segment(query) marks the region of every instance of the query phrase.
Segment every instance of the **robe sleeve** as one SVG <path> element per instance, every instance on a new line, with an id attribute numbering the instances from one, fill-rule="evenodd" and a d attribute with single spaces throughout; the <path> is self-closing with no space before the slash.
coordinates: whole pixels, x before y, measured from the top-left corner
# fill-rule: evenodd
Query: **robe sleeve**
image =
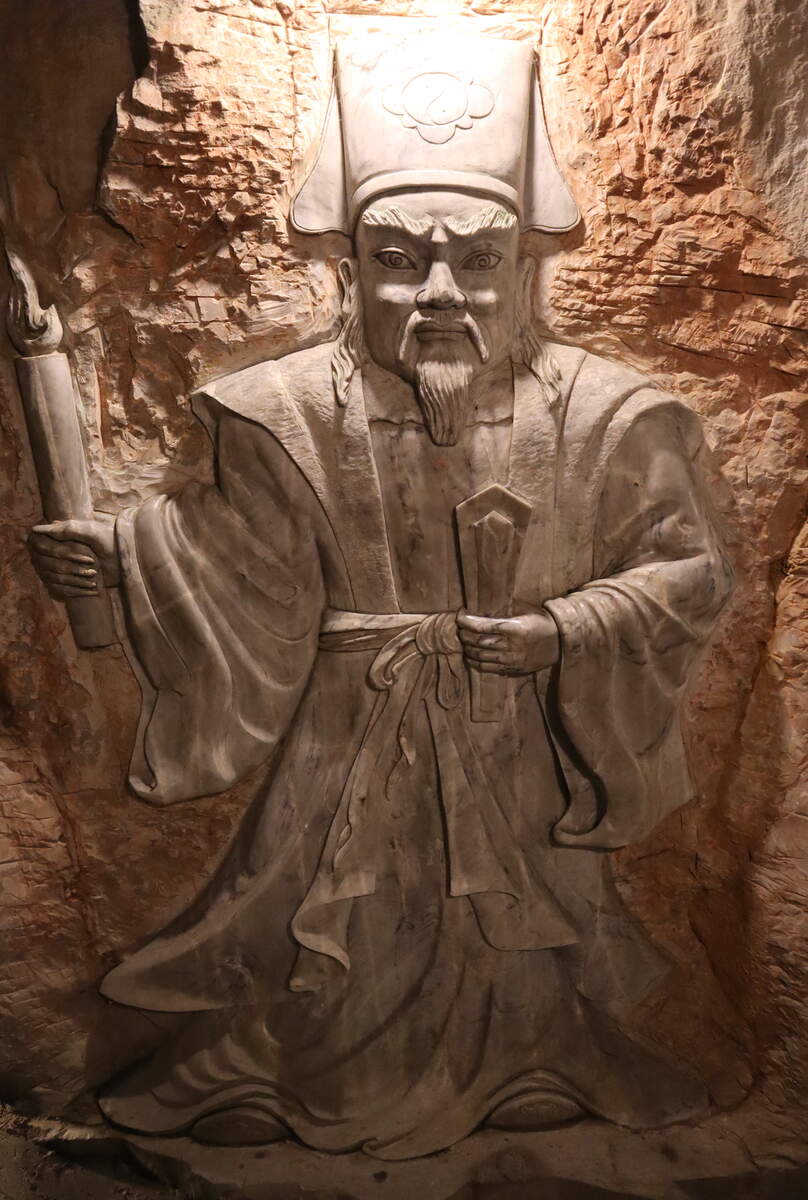
<path id="1" fill-rule="evenodd" d="M 130 771 L 130 787 L 144 800 L 160 805 L 224 790 L 268 758 L 283 735 L 297 707 L 316 654 L 323 588 L 315 537 L 307 516 L 307 484 L 270 433 L 245 419 L 223 412 L 213 426 L 217 455 L 218 485 L 189 484 L 176 496 L 158 496 L 120 515 L 115 526 L 122 571 L 121 587 L 132 659 L 143 693 L 141 716 Z"/>
<path id="2" fill-rule="evenodd" d="M 545 605 L 559 627 L 562 654 L 548 693 L 548 712 L 573 781 L 569 807 L 553 832 L 559 845 L 609 849 L 641 840 L 669 812 L 693 797 L 677 712 L 696 657 L 705 644 L 732 587 L 732 573 L 717 536 L 699 464 L 707 453 L 693 416 L 676 404 L 645 412 L 629 427 L 611 455 L 598 505 L 594 545 L 593 582 Z"/>

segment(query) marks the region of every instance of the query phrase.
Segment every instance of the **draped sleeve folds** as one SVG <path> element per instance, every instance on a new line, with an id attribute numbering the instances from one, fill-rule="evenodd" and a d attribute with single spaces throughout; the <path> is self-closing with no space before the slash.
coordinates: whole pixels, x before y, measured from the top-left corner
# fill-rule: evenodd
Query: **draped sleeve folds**
<path id="1" fill-rule="evenodd" d="M 135 669 L 143 692 L 141 717 L 130 770 L 130 785 L 141 799 L 160 805 L 224 790 L 268 758 L 294 715 L 316 655 L 323 589 L 315 541 L 306 517 L 306 487 L 290 459 L 268 432 L 242 418 L 222 412 L 208 421 L 217 451 L 218 485 L 189 484 L 175 496 L 158 496 L 120 515 L 115 526 L 122 569 L 122 592 Z"/>
<path id="2" fill-rule="evenodd" d="M 665 815 L 692 797 L 677 711 L 695 657 L 704 646 L 732 587 L 732 571 L 722 551 L 703 478 L 706 450 L 696 416 L 673 399 L 646 387 L 621 408 L 603 439 L 598 453 L 605 463 L 591 511 L 594 524 L 588 547 L 578 530 L 562 538 L 561 552 L 574 557 L 576 537 L 586 560 L 583 584 L 545 603 L 561 631 L 562 659 L 549 688 L 548 709 L 573 798 L 553 834 L 557 845 L 606 850 L 641 840 Z"/>

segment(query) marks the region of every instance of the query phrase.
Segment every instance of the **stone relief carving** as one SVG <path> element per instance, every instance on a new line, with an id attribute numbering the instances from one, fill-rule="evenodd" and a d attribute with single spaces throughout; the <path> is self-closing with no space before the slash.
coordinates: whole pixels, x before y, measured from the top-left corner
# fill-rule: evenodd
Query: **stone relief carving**
<path id="1" fill-rule="evenodd" d="M 134 794 L 155 805 L 216 793 L 265 764 L 266 778 L 225 862 L 193 907 L 103 979 L 102 994 L 129 1008 L 176 1015 L 177 1026 L 151 1056 L 103 1088 L 98 1103 L 109 1121 L 139 1133 L 186 1134 L 212 1144 L 264 1143 L 291 1135 L 325 1152 L 360 1147 L 380 1158 L 407 1158 L 445 1148 L 482 1125 L 526 1130 L 592 1115 L 640 1129 L 698 1114 L 709 1102 L 704 1084 L 632 1030 L 632 1006 L 665 976 L 665 962 L 621 906 L 604 852 L 638 840 L 691 793 L 676 715 L 685 685 L 732 585 L 701 476 L 705 447 L 695 414 L 632 370 L 538 336 L 531 315 L 532 271 L 520 257 L 521 231 L 571 229 L 579 215 L 549 149 L 533 58 L 520 44 L 475 38 L 447 47 L 365 41 L 340 48 L 319 158 L 293 203 L 291 222 L 303 232 L 339 230 L 352 238 L 353 256 L 340 264 L 344 321 L 337 340 L 216 379 L 192 400 L 217 449 L 217 483 L 151 499 L 109 521 L 92 517 L 80 488 L 30 538 L 33 561 L 54 598 L 83 603 L 117 587 L 144 702 L 129 778 Z M 39 372 L 38 412 L 53 409 L 58 389 Z M 60 447 L 39 454 L 43 496 Z M 32 357 L 23 339 L 22 380 Z"/>
<path id="2" fill-rule="evenodd" d="M 7 321 L 9 335 L 20 356 L 16 360 L 17 376 L 46 520 L 53 521 L 68 518 L 91 519 L 94 515 L 68 356 L 59 351 L 64 332 L 55 306 L 42 310 L 32 276 L 18 253 L 6 245 L 6 255 L 13 283 Z M 65 601 L 77 645 L 85 649 L 108 645 L 116 639 L 108 595 L 82 595 L 96 575 L 97 564 L 85 547 L 75 548 L 69 562 L 77 567 L 82 581 L 75 587 L 72 580 L 55 578 L 61 565 L 49 557 L 41 563 L 47 570 L 47 582 L 60 588 L 59 598 Z M 38 539 L 46 551 L 54 548 L 52 541 Z"/>
<path id="3" fill-rule="evenodd" d="M 475 82 L 472 76 L 466 72 L 455 74 L 442 70 L 425 71 L 421 68 L 409 77 L 403 77 L 400 88 L 390 87 L 384 92 L 383 103 L 388 112 L 401 117 L 403 126 L 416 130 L 425 141 L 435 144 L 442 144 L 450 140 L 458 129 L 472 129 L 474 120 L 489 116 L 494 106 L 494 98 L 488 88 Z"/>

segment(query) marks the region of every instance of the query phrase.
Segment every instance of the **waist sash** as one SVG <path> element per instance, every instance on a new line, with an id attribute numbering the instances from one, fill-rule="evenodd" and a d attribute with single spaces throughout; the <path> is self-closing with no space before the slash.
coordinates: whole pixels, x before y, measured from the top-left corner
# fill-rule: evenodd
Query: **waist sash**
<path id="1" fill-rule="evenodd" d="M 318 956 L 328 956 L 349 971 L 348 927 L 353 901 L 374 894 L 379 848 L 380 810 L 392 772 L 416 763 L 415 721 L 427 720 L 431 729 L 444 819 L 449 897 L 469 897 L 484 937 L 495 949 L 530 950 L 573 944 L 579 940 L 572 923 L 550 891 L 530 867 L 507 818 L 516 807 L 506 779 L 491 776 L 477 754 L 471 735 L 467 697 L 467 676 L 454 613 L 375 615 L 328 609 L 324 615 L 319 644 L 322 651 L 339 653 L 376 652 L 367 672 L 367 684 L 378 693 L 329 830 L 313 881 L 291 924 L 300 949 L 289 985 L 292 991 L 316 991 L 321 974 Z"/>

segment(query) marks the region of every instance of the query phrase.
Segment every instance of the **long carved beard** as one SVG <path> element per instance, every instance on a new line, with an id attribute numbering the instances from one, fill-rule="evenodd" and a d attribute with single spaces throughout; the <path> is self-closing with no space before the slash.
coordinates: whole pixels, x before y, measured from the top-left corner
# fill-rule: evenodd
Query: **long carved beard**
<path id="1" fill-rule="evenodd" d="M 430 436 L 436 444 L 446 446 L 455 445 L 467 422 L 470 383 L 474 372 L 472 364 L 462 359 L 426 359 L 417 362 L 415 369 L 415 380 L 416 394 Z"/>
<path id="2" fill-rule="evenodd" d="M 536 331 L 538 321 L 534 296 L 535 260 L 527 256 L 516 298 L 515 333 L 512 354 L 514 360 L 525 364 L 535 377 L 548 404 L 552 404 L 558 399 L 561 374 L 558 364 L 543 339 Z M 367 354 L 364 333 L 364 320 L 358 281 L 354 279 L 345 290 L 342 306 L 343 323 L 334 345 L 331 365 L 335 397 L 340 407 L 348 403 L 350 384 L 355 371 L 359 369 Z"/>

